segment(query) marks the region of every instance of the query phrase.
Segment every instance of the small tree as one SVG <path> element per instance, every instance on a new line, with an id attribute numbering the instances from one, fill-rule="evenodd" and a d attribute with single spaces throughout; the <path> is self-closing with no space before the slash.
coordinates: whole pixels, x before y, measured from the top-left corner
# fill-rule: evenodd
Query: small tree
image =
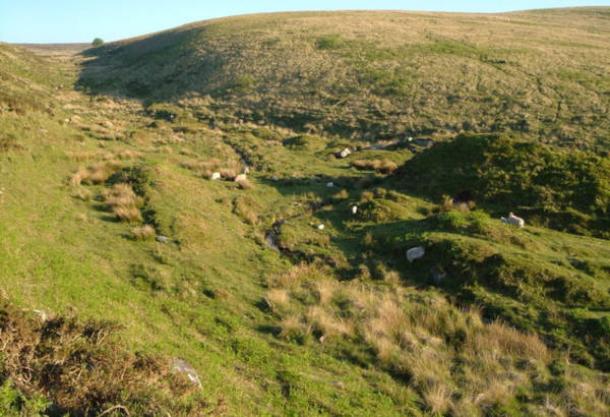
<path id="1" fill-rule="evenodd" d="M 104 41 L 100 38 L 95 38 L 92 43 L 93 46 L 96 47 L 102 46 L 104 43 Z"/>

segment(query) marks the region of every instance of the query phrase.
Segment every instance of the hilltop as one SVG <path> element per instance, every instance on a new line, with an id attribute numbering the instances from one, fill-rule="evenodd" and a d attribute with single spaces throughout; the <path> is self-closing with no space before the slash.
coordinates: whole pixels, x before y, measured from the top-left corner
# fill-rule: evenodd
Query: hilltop
<path id="1" fill-rule="evenodd" d="M 584 8 L 486 15 L 386 12 L 289 13 L 217 19 L 82 51 L 79 46 L 0 46 L 0 415 L 11 417 L 238 416 L 587 416 L 606 417 L 610 408 L 610 245 L 607 234 L 610 191 L 608 126 L 610 8 Z M 525 218 L 524 229 L 500 221 L 510 210 Z M 408 260 L 409 248 L 422 257 Z"/>
<path id="2" fill-rule="evenodd" d="M 245 16 L 207 21 L 140 38 L 114 43 L 90 52 L 95 58 L 85 69 L 80 82 L 95 92 L 142 98 L 151 101 L 192 101 L 209 96 L 214 100 L 209 106 L 227 107 L 244 120 L 269 120 L 295 128 L 352 135 L 372 140 L 421 134 L 445 137 L 460 133 L 517 131 L 535 140 L 572 146 L 608 149 L 608 116 L 610 83 L 607 51 L 610 26 L 607 8 L 591 8 L 484 15 L 384 12 L 298 13 Z"/>

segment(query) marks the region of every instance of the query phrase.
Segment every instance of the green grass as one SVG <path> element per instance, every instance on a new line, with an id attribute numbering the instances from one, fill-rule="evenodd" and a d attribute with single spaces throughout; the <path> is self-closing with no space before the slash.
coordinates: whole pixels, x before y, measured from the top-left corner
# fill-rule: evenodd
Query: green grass
<path id="1" fill-rule="evenodd" d="M 538 225 L 519 230 L 500 223 L 493 201 L 479 203 L 479 210 L 438 206 L 437 198 L 471 178 L 460 170 L 477 168 L 459 149 L 460 139 L 425 151 L 396 144 L 388 149 L 368 149 L 384 132 L 389 138 L 416 131 L 452 138 L 454 128 L 494 107 L 502 95 L 521 104 L 519 91 L 500 91 L 496 96 L 487 80 L 520 86 L 514 64 L 480 63 L 519 55 L 533 46 L 514 43 L 502 50 L 474 41 L 456 40 L 448 33 L 430 34 L 431 19 L 456 26 L 439 31 L 454 32 L 465 25 L 463 16 L 374 13 L 367 17 L 384 39 L 363 39 L 357 21 L 363 14 L 288 14 L 222 20 L 98 49 L 102 55 L 81 65 L 79 58 L 60 55 L 40 58 L 22 49 L 0 46 L 3 98 L 0 98 L 0 295 L 21 310 L 39 309 L 87 322 L 99 318 L 119 324 L 125 351 L 185 359 L 199 372 L 207 404 L 222 404 L 217 413 L 231 416 L 553 415 L 553 410 L 603 416 L 607 403 L 610 248 L 606 240 L 543 228 L 546 212 Z M 555 146 L 529 144 L 531 132 L 515 133 L 523 148 L 513 148 L 510 142 L 482 153 L 489 161 L 477 189 L 492 200 L 497 197 L 497 176 L 524 159 L 536 167 L 555 167 L 556 178 L 544 195 L 562 210 L 572 207 L 587 215 L 602 212 L 605 194 L 578 194 L 577 175 L 604 180 L 607 155 L 560 151 Z M 464 107 L 432 110 L 441 96 L 411 89 L 429 71 L 432 83 L 451 89 L 455 80 L 437 71 L 449 61 L 481 70 L 481 92 L 456 98 Z M 0 413 L 40 412 L 55 417 L 47 402 L 57 403 L 59 398 L 48 387 L 27 391 L 15 379 L 0 380 Z M 102 197 L 114 184 L 129 184 L 140 199 L 142 219 L 131 223 L 117 221 Z M 581 146 L 591 148 L 605 124 L 569 123 L 569 115 L 541 127 L 540 139 L 556 142 L 555 126 L 587 132 Z M 357 169 L 351 165 L 356 160 L 386 160 L 418 171 L 407 177 L 403 169 L 395 176 Z M 234 169 L 238 171 L 247 163 L 252 188 L 242 189 L 231 180 L 209 180 L 209 170 Z M 379 308 L 386 302 L 409 327 L 385 327 L 384 321 L 374 321 L 387 312 Z M 146 224 L 170 240 L 133 239 L 132 228 Z M 397 33 L 417 21 L 423 32 L 404 46 Z M 422 260 L 409 264 L 405 259 L 405 249 L 422 244 L 428 253 Z M 388 117 L 406 98 L 418 103 L 418 113 Z M 492 358 L 497 340 L 509 343 L 498 349 L 496 360 L 480 361 L 472 352 L 476 340 L 487 342 L 477 352 Z M 240 82 L 234 69 L 243 62 L 251 62 L 252 79 Z M 103 170 L 106 176 L 95 182 L 91 178 L 79 184 L 73 174 Z M 280 90 L 269 53 L 281 64 L 287 81 Z M 437 286 L 430 279 L 431 268 L 441 268 L 448 276 Z M 604 42 L 584 34 L 580 22 L 573 28 L 588 45 Z M 589 234 L 596 230 L 590 222 L 565 221 Z M 438 375 L 428 375 L 412 360 L 415 353 Z M 422 189 L 412 190 L 404 182 L 423 175 Z M 334 156 L 346 146 L 359 149 L 345 160 Z M 562 76 L 579 89 L 594 81 Z M 543 209 L 542 192 L 527 202 L 535 209 Z M 508 339 L 494 339 L 495 319 Z M 98 94 L 111 93 L 144 97 L 141 101 Z M 532 169 L 514 182 L 530 185 Z M 293 52 L 309 51 L 308 67 Z M 432 70 L 411 64 L 430 58 Z M 504 203 L 519 193 L 501 189 Z M 86 80 L 90 90 L 76 92 L 73 87 Z M 516 15 L 526 21 L 536 21 L 535 14 Z M 563 17 L 549 17 L 549 25 L 564 22 Z M 525 61 L 526 72 L 541 62 Z M 164 65 L 168 57 L 181 74 Z M 547 51 L 549 57 L 562 51 L 558 46 Z M 466 107 L 481 112 L 465 117 Z M 443 132 L 429 126 L 454 126 Z M 335 294 L 323 304 L 324 291 Z M 104 64 L 121 63 L 107 72 Z M 439 314 L 433 318 L 425 314 L 432 309 Z"/>
<path id="2" fill-rule="evenodd" d="M 253 120 L 266 120 L 299 130 L 319 133 L 325 131 L 370 140 L 426 134 L 441 138 L 458 133 L 517 132 L 527 134 L 528 139 L 607 151 L 608 72 L 604 57 L 607 48 L 607 15 L 602 13 L 581 13 L 576 10 L 563 13 L 527 12 L 508 15 L 471 16 L 467 15 L 393 12 L 285 13 L 229 18 L 196 23 L 170 31 L 107 45 L 87 53 L 90 57 L 80 78 L 80 84 L 94 92 L 136 97 L 156 102 L 175 101 L 190 95 L 188 102 L 195 109 L 201 108 L 196 95 L 211 96 L 217 110 Z M 528 30 L 525 24 L 534 26 L 536 30 Z"/>

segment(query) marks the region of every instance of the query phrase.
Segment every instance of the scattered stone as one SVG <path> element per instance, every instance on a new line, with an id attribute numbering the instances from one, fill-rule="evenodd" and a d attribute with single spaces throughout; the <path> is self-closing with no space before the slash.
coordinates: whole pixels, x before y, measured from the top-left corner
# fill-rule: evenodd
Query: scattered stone
<path id="1" fill-rule="evenodd" d="M 341 159 L 346 158 L 350 155 L 352 154 L 352 153 L 351 149 L 347 148 L 344 149 L 336 154 L 336 157 Z"/>
<path id="2" fill-rule="evenodd" d="M 336 185 L 332 182 L 329 182 L 325 185 L 329 188 L 332 188 Z"/>
<path id="3" fill-rule="evenodd" d="M 431 270 L 431 276 L 432 282 L 436 285 L 440 285 L 443 280 L 448 276 L 442 267 L 437 265 L 438 266 L 434 266 Z"/>
<path id="4" fill-rule="evenodd" d="M 156 239 L 159 243 L 163 243 L 164 244 L 169 243 L 170 239 L 166 236 L 162 235 L 158 235 L 156 238 Z"/>
<path id="5" fill-rule="evenodd" d="M 522 228 L 526 225 L 524 219 L 517 216 L 512 213 L 514 212 L 510 212 L 508 217 L 501 217 L 501 221 L 506 224 L 517 226 L 517 227 Z"/>
<path id="6" fill-rule="evenodd" d="M 356 206 L 352 206 L 351 209 L 352 214 L 355 215 L 356 215 L 358 211 L 358 207 Z"/>
<path id="7" fill-rule="evenodd" d="M 411 263 L 416 260 L 422 258 L 425 254 L 425 248 L 420 246 L 418 246 L 410 249 L 406 251 L 406 256 L 408 261 Z"/>
<path id="8" fill-rule="evenodd" d="M 199 376 L 196 370 L 189 364 L 185 361 L 181 359 L 174 359 L 172 367 L 173 371 L 178 373 L 182 373 L 186 375 L 191 382 L 199 387 L 203 386 L 202 385 Z"/>
<path id="9" fill-rule="evenodd" d="M 220 173 L 219 172 L 215 172 L 211 174 L 210 179 L 213 180 L 220 180 L 222 177 Z"/>
<path id="10" fill-rule="evenodd" d="M 418 138 L 411 141 L 416 145 L 422 147 L 426 149 L 427 149 L 433 146 L 434 145 L 434 141 L 432 139 L 424 138 Z"/>
<path id="11" fill-rule="evenodd" d="M 37 315 L 38 315 L 41 321 L 44 322 L 48 321 L 49 319 L 49 315 L 44 310 L 34 309 L 33 312 Z"/>

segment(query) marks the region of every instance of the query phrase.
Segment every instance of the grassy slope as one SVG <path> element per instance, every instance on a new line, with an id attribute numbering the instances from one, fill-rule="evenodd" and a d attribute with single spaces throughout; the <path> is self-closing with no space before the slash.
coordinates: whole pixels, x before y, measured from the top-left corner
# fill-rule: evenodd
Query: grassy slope
<path id="1" fill-rule="evenodd" d="M 177 100 L 190 95 L 210 95 L 246 118 L 276 120 L 294 127 L 330 130 L 374 139 L 406 134 L 429 134 L 441 137 L 459 132 L 520 131 L 535 139 L 575 146 L 595 146 L 607 150 L 609 73 L 608 62 L 608 14 L 606 8 L 493 15 L 423 14 L 384 12 L 303 13 L 248 16 L 222 19 L 193 24 L 159 34 L 112 44 L 90 53 L 97 58 L 84 70 L 81 81 L 94 91 L 115 93 L 155 100 Z"/>
<path id="2" fill-rule="evenodd" d="M 430 202 L 400 193 L 383 191 L 384 177 L 350 168 L 349 161 L 335 159 L 331 154 L 350 142 L 350 138 L 322 136 L 310 149 L 295 149 L 282 143 L 297 133 L 286 128 L 237 124 L 211 101 L 188 102 L 187 106 L 159 103 L 145 111 L 135 102 L 73 93 L 74 69 L 69 62 L 54 61 L 54 67 L 20 50 L 1 46 L 0 70 L 14 78 L 1 78 L 12 91 L 2 102 L 0 138 L 14 144 L 0 153 L 0 249 L 1 293 L 20 306 L 62 312 L 75 311 L 83 318 L 101 317 L 119 322 L 132 348 L 185 358 L 199 370 L 209 402 L 224 399 L 228 415 L 427 415 L 451 410 L 454 415 L 497 413 L 517 415 L 552 415 L 553 409 L 575 409 L 586 415 L 602 415 L 607 404 L 603 375 L 592 368 L 608 358 L 603 351 L 596 356 L 587 349 L 605 343 L 603 338 L 585 328 L 586 346 L 581 331 L 567 325 L 575 316 L 603 329 L 606 322 L 610 249 L 605 241 L 534 228 L 516 232 L 494 220 L 473 228 L 458 216 L 437 225 Z M 469 345 L 455 342 L 458 333 L 483 342 L 490 328 L 472 323 L 454 331 L 437 324 L 422 330 L 406 329 L 418 338 L 411 352 L 382 325 L 376 341 L 367 338 L 367 328 L 381 312 L 367 307 L 356 313 L 342 301 L 345 293 L 366 298 L 360 291 L 407 306 L 426 306 L 429 301 L 483 304 L 485 315 L 499 315 L 522 329 L 539 334 L 555 350 L 528 358 L 526 343 L 537 344 L 517 334 L 514 351 L 483 344 L 477 349 L 499 356 L 492 365 L 474 360 Z M 70 186 L 70 178 L 78 168 L 115 159 L 123 167 L 143 167 L 148 173 L 147 206 L 152 209 L 157 231 L 172 238 L 170 245 L 129 239 L 131 225 L 116 222 L 97 198 L 110 184 Z M 425 243 L 439 259 L 452 259 L 441 242 L 448 240 L 460 250 L 476 248 L 458 276 L 451 265 L 443 265 L 454 277 L 439 288 L 428 286 L 429 264 L 406 265 L 403 251 L 408 245 Z M 254 164 L 253 189 L 241 191 L 234 183 L 206 181 L 201 163 L 217 158 L 221 165 L 237 162 L 243 156 Z M 510 279 L 491 284 L 476 275 L 479 261 L 495 251 L 505 254 L 507 267 L 523 264 L 532 281 L 516 290 Z M 597 302 L 578 302 L 551 294 L 535 273 L 546 268 L 566 277 L 567 289 L 586 283 Z M 438 353 L 443 380 L 423 378 L 409 358 L 419 348 Z M 303 287 L 277 284 L 278 277 L 296 275 L 292 262 L 315 259 L 334 266 L 302 277 Z M 412 155 L 409 151 L 361 151 L 356 158 L 388 158 L 400 164 Z M 159 90 L 158 100 L 179 97 L 186 89 L 178 79 Z M 322 304 L 315 286 L 330 279 L 337 286 L 329 304 Z M 266 245 L 265 235 L 280 218 L 285 220 L 277 236 L 281 254 Z M 472 319 L 452 306 L 436 310 L 459 323 Z M 17 109 L 13 103 L 22 103 L 23 91 L 38 98 L 36 106 Z M 177 114 L 173 122 L 153 118 L 160 108 Z M 283 16 L 253 17 L 249 24 L 260 29 L 264 23 Z M 352 334 L 337 333 L 336 319 L 353 326 Z M 315 306 L 323 308 L 326 326 L 310 313 Z M 349 216 L 349 206 L 358 201 L 362 209 L 357 217 Z M 290 20 L 312 21 L 314 15 L 287 15 Z M 565 364 L 567 353 L 588 367 Z M 243 27 L 248 17 L 220 22 Z M 157 59 L 167 59 L 166 53 L 193 53 L 179 48 L 165 51 Z M 487 385 L 508 387 L 506 392 L 489 392 Z M 311 46 L 312 55 L 331 53 L 327 49 Z M 216 29 L 223 43 L 231 27 Z M 408 308 L 403 320 L 422 319 Z M 288 292 L 286 305 L 271 296 Z M 379 340 L 391 347 L 392 356 L 386 357 Z M 281 91 L 268 90 L 269 97 L 283 96 Z M 87 64 L 83 76 L 91 76 L 92 64 Z M 322 222 L 327 226 L 323 233 L 313 227 Z M 316 46 L 319 38 L 302 40 Z M 382 13 L 370 19 L 390 19 Z M 395 19 L 415 19 L 399 13 Z M 325 333 L 329 341 L 317 341 Z M 296 327 L 288 320 L 297 317 Z"/>

